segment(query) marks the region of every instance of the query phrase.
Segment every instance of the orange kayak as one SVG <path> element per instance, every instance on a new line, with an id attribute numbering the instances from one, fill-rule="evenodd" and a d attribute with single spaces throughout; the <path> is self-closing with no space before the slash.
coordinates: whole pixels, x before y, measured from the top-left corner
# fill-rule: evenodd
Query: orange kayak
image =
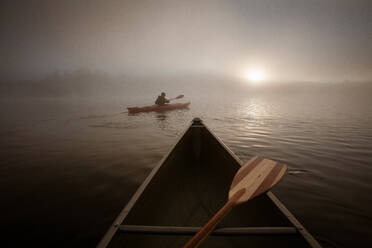
<path id="1" fill-rule="evenodd" d="M 155 105 L 140 107 L 127 107 L 128 111 L 128 113 L 151 112 L 149 111 L 165 111 L 177 109 L 187 108 L 190 104 L 192 102 L 187 102 L 185 103 L 178 103 L 163 105 Z"/>

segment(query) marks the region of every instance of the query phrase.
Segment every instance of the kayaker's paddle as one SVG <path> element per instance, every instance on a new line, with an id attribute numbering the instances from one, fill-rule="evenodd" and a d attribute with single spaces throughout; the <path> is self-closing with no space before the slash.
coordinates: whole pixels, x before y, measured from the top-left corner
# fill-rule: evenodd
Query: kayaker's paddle
<path id="1" fill-rule="evenodd" d="M 283 176 L 287 168 L 285 164 L 280 163 L 267 159 L 259 157 L 254 157 L 239 169 L 232 182 L 229 192 L 229 198 L 226 204 L 208 221 L 194 237 L 187 242 L 184 248 L 198 247 L 203 240 L 212 232 L 217 225 L 231 210 L 236 205 L 247 201 L 271 189 Z"/>
<path id="2" fill-rule="evenodd" d="M 177 99 L 180 99 L 184 97 L 184 95 L 180 95 L 176 97 L 171 99 L 168 99 L 169 101 Z"/>

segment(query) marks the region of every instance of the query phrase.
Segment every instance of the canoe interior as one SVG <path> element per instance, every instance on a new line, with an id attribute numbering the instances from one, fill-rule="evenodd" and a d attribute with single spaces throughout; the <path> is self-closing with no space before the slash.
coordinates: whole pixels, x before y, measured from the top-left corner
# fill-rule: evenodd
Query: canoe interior
<path id="1" fill-rule="evenodd" d="M 219 140 L 203 125 L 199 123 L 199 125 L 192 125 L 176 145 L 135 203 L 122 223 L 124 225 L 176 226 L 193 227 L 203 226 L 226 201 L 230 184 L 235 174 L 240 167 L 240 162 L 234 158 Z M 255 199 L 234 208 L 218 227 L 288 227 L 293 226 L 290 222 L 265 193 Z M 299 233 L 288 235 L 272 235 L 226 236 L 209 236 L 200 247 L 310 247 L 303 237 Z M 191 236 L 177 235 L 132 234 L 116 232 L 108 247 L 181 247 Z"/>

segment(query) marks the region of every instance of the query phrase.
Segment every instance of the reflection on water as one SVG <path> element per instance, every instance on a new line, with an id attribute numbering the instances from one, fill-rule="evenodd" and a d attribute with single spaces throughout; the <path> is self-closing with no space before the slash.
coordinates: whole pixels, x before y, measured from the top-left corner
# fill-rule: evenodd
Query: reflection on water
<path id="1" fill-rule="evenodd" d="M 289 165 L 289 172 L 274 191 L 285 204 L 316 237 L 328 247 L 361 247 L 372 240 L 372 209 L 371 204 L 372 152 L 372 100 L 356 94 L 291 95 L 229 96 L 225 92 L 223 96 L 198 97 L 190 95 L 192 104 L 189 109 L 178 110 L 159 113 L 153 112 L 130 115 L 121 113 L 125 104 L 72 103 L 68 101 L 36 100 L 21 103 L 3 102 L 0 107 L 14 110 L 1 122 L 0 165 L 2 196 L 1 223 L 8 228 L 3 232 L 5 246 L 13 247 L 36 241 L 42 246 L 95 246 L 112 221 L 151 169 L 169 149 L 178 136 L 195 116 L 201 117 L 208 126 L 244 161 L 255 155 L 267 157 L 284 162 Z"/>
<path id="2" fill-rule="evenodd" d="M 260 98 L 249 98 L 240 104 L 240 109 L 237 111 L 241 114 L 239 115 L 245 116 L 250 119 L 258 119 L 266 117 L 275 118 L 278 113 L 277 111 L 276 113 L 275 105 L 272 105 Z"/>
<path id="3" fill-rule="evenodd" d="M 167 114 L 164 112 L 160 113 L 158 113 L 156 114 L 156 118 L 158 125 L 160 129 L 164 130 L 169 126 L 169 122 L 167 120 Z"/>
<path id="4" fill-rule="evenodd" d="M 158 113 L 156 116 L 157 120 L 159 120 L 161 122 L 165 121 L 167 118 L 167 114 L 163 112 L 164 113 Z"/>

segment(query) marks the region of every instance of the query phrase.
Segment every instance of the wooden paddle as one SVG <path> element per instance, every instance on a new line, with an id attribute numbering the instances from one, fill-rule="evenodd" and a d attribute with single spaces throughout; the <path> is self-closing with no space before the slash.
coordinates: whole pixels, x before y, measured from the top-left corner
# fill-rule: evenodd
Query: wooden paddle
<path id="1" fill-rule="evenodd" d="M 201 243 L 214 229 L 217 225 L 231 210 L 236 205 L 247 201 L 271 189 L 283 176 L 287 168 L 285 164 L 280 163 L 267 159 L 259 157 L 254 157 L 239 169 L 234 178 L 230 187 L 229 194 L 229 198 L 226 204 L 203 226 L 197 234 L 187 242 L 184 248 L 198 247 Z"/>
<path id="2" fill-rule="evenodd" d="M 178 96 L 174 98 L 170 99 L 168 99 L 169 101 L 182 98 L 185 96 L 181 94 L 181 95 Z"/>

